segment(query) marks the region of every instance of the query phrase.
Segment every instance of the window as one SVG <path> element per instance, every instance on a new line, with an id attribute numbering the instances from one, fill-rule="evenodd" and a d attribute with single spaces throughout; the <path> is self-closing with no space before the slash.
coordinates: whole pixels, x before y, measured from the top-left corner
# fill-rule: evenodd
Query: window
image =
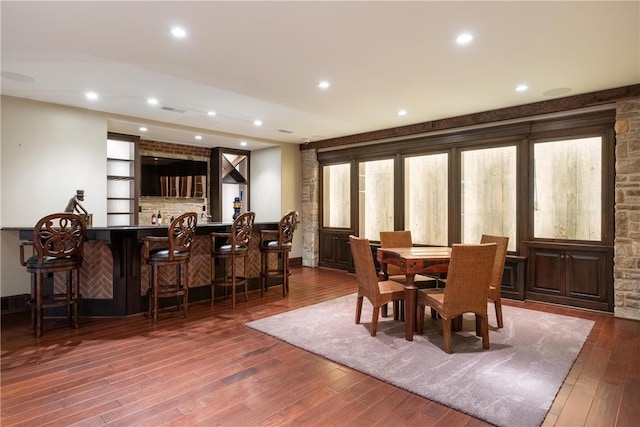
<path id="1" fill-rule="evenodd" d="M 490 234 L 510 237 L 508 250 L 514 251 L 516 246 L 516 155 L 517 151 L 515 145 L 506 147 L 472 150 L 462 152 L 461 212 L 462 230 L 462 243 L 479 243 L 482 234 Z"/>
<path id="2" fill-rule="evenodd" d="M 351 177 L 350 179 L 351 169 L 349 162 L 344 164 L 329 165 L 323 167 L 323 227 L 349 228 L 351 224 L 350 217 Z"/>
<path id="3" fill-rule="evenodd" d="M 591 137 L 534 144 L 534 237 L 541 238 L 601 241 L 602 180 L 602 137 Z"/>
<path id="4" fill-rule="evenodd" d="M 448 246 L 448 153 L 436 154 L 404 158 L 404 175 L 405 193 L 404 197 L 405 209 L 405 229 L 411 230 L 413 243 L 441 246 Z"/>
<path id="5" fill-rule="evenodd" d="M 372 240 L 379 240 L 379 231 L 394 230 L 394 159 L 380 160 L 363 162 L 359 163 L 359 236 Z"/>

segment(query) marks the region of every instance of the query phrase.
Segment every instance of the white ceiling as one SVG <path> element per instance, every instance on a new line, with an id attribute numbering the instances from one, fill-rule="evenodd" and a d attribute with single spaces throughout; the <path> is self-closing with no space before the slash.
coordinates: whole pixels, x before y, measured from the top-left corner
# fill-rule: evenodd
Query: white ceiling
<path id="1" fill-rule="evenodd" d="M 140 135 L 139 126 L 150 129 L 143 137 L 210 147 L 238 147 L 239 141 L 248 141 L 248 149 L 260 149 L 272 144 L 314 141 L 552 99 L 640 83 L 640 2 L 546 2 L 318 1 L 259 2 L 96 1 L 39 2 L 3 0 L 0 4 L 1 22 L 2 94 L 112 113 L 109 130 Z M 462 32 L 473 32 L 474 39 L 468 46 L 456 46 L 455 37 Z M 174 39 L 169 30 L 178 25 L 187 31 L 186 39 Z M 88 101 L 83 94 L 90 89 L 100 94 L 98 101 Z M 332 86 L 321 91 L 316 84 L 326 78 Z M 156 97 L 161 104 L 154 107 L 147 104 L 147 97 Z M 518 84 L 528 84 L 529 90 L 523 93 L 514 91 Z M 214 118 L 205 115 L 210 109 L 218 112 Z M 407 116 L 397 116 L 399 109 L 407 109 Z M 255 118 L 263 121 L 261 128 L 253 125 Z M 200 142 L 194 139 L 195 133 L 204 136 Z M 161 107 L 174 108 L 183 112 L 167 111 Z"/>

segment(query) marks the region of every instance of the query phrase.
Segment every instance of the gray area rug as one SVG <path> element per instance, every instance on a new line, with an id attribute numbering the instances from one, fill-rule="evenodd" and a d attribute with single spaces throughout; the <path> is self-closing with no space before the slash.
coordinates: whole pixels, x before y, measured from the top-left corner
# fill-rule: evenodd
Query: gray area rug
<path id="1" fill-rule="evenodd" d="M 481 340 L 474 332 L 474 316 L 465 316 L 463 331 L 454 334 L 452 342 L 454 354 L 449 355 L 442 350 L 443 340 L 441 322 L 426 318 L 424 336 L 415 335 L 413 343 L 404 339 L 404 324 L 391 318 L 380 318 L 377 337 L 370 337 L 371 306 L 365 298 L 361 325 L 354 324 L 356 298 L 354 294 L 251 322 L 247 326 L 424 397 L 499 426 L 536 426 L 542 423 L 553 401 L 593 326 L 593 321 L 505 306 L 503 310 L 505 328 L 497 329 L 492 303 L 490 307 L 490 350 L 483 350 Z"/>

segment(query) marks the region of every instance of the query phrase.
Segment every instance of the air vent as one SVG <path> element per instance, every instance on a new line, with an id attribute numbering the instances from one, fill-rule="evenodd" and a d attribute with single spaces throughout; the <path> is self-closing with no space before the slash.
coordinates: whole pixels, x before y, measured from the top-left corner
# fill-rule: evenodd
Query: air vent
<path id="1" fill-rule="evenodd" d="M 292 131 L 291 131 L 284 129 L 279 129 L 278 132 L 290 134 L 294 132 Z"/>
<path id="2" fill-rule="evenodd" d="M 184 113 L 187 111 L 185 110 L 173 107 L 167 106 L 162 106 L 161 109 L 167 111 L 178 113 Z"/>

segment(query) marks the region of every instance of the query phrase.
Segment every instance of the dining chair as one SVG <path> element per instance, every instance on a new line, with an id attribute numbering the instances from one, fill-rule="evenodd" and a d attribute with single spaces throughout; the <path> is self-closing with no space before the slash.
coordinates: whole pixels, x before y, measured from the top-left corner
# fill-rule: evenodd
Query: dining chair
<path id="1" fill-rule="evenodd" d="M 443 292 L 432 293 L 427 290 L 418 290 L 417 301 L 418 332 L 423 334 L 425 306 L 430 306 L 441 316 L 444 341 L 444 349 L 447 353 L 451 353 L 451 338 L 454 319 L 460 317 L 465 313 L 473 313 L 476 317 L 476 335 L 482 337 L 483 348 L 489 349 L 489 341 L 487 307 L 488 291 L 494 264 L 497 243 L 487 243 L 485 244 L 453 244 L 449 266 L 447 284 Z"/>
<path id="2" fill-rule="evenodd" d="M 178 312 L 183 306 L 184 316 L 188 317 L 188 293 L 189 289 L 188 270 L 192 247 L 195 236 L 198 216 L 196 212 L 188 212 L 177 217 L 170 224 L 167 231 L 167 236 L 146 236 L 142 238 L 143 246 L 143 258 L 150 267 L 150 285 L 147 293 L 149 300 L 148 317 L 153 319 L 154 324 L 158 319 L 159 299 L 176 298 Z M 162 284 L 159 275 L 159 268 L 173 265 L 176 269 L 175 278 L 171 276 Z"/>
<path id="3" fill-rule="evenodd" d="M 365 296 L 373 306 L 371 336 L 376 336 L 379 316 L 380 316 L 380 308 L 388 302 L 393 302 L 394 312 L 394 318 L 399 319 L 399 312 L 400 302 L 404 300 L 404 286 L 400 283 L 391 280 L 379 281 L 373 260 L 369 240 L 350 235 L 349 240 L 354 264 L 358 287 L 355 320 L 356 325 L 360 323 L 361 314 L 363 303 Z"/>
<path id="4" fill-rule="evenodd" d="M 211 241 L 210 251 L 211 255 L 211 305 L 215 304 L 215 289 L 217 285 L 225 288 L 225 297 L 227 288 L 231 288 L 232 300 L 232 308 L 236 307 L 236 290 L 237 286 L 244 286 L 244 291 L 245 301 L 248 301 L 248 280 L 246 270 L 246 259 L 249 247 L 249 243 L 252 237 L 255 218 L 255 212 L 247 212 L 238 216 L 232 224 L 230 232 L 216 232 L 210 233 Z M 223 264 L 223 272 L 221 277 L 216 278 L 215 262 L 216 258 L 222 260 Z M 242 272 L 239 276 L 237 264 L 242 259 Z M 218 239 L 225 240 L 220 245 Z"/>
<path id="5" fill-rule="evenodd" d="M 488 299 L 493 301 L 495 310 L 498 328 L 503 328 L 503 318 L 501 304 L 501 284 L 503 276 L 509 238 L 500 236 L 486 235 L 482 234 L 480 243 L 496 243 L 497 246 L 494 263 L 489 284 Z"/>
<path id="6" fill-rule="evenodd" d="M 274 278 L 282 280 L 282 287 L 283 297 L 289 292 L 289 254 L 292 248 L 292 242 L 294 233 L 297 223 L 297 211 L 290 211 L 283 216 L 279 222 L 277 230 L 260 230 L 261 239 L 260 243 L 261 261 L 261 297 L 266 292 L 268 287 L 270 278 Z M 271 255 L 276 255 L 275 260 L 271 259 Z"/>
<path id="7" fill-rule="evenodd" d="M 20 245 L 20 262 L 31 275 L 31 295 L 28 301 L 31 308 L 32 327 L 37 338 L 41 337 L 43 330 L 44 309 L 67 306 L 67 318 L 71 326 L 79 328 L 78 309 L 80 298 L 80 271 L 83 261 L 83 248 L 86 237 L 86 222 L 81 216 L 73 213 L 54 213 L 41 218 L 34 227 L 32 240 L 21 240 Z M 56 285 L 54 280 L 52 291 L 46 291 L 45 277 L 62 272 L 66 272 L 65 291 L 56 291 Z M 25 246 L 32 246 L 33 255 L 25 259 Z"/>

